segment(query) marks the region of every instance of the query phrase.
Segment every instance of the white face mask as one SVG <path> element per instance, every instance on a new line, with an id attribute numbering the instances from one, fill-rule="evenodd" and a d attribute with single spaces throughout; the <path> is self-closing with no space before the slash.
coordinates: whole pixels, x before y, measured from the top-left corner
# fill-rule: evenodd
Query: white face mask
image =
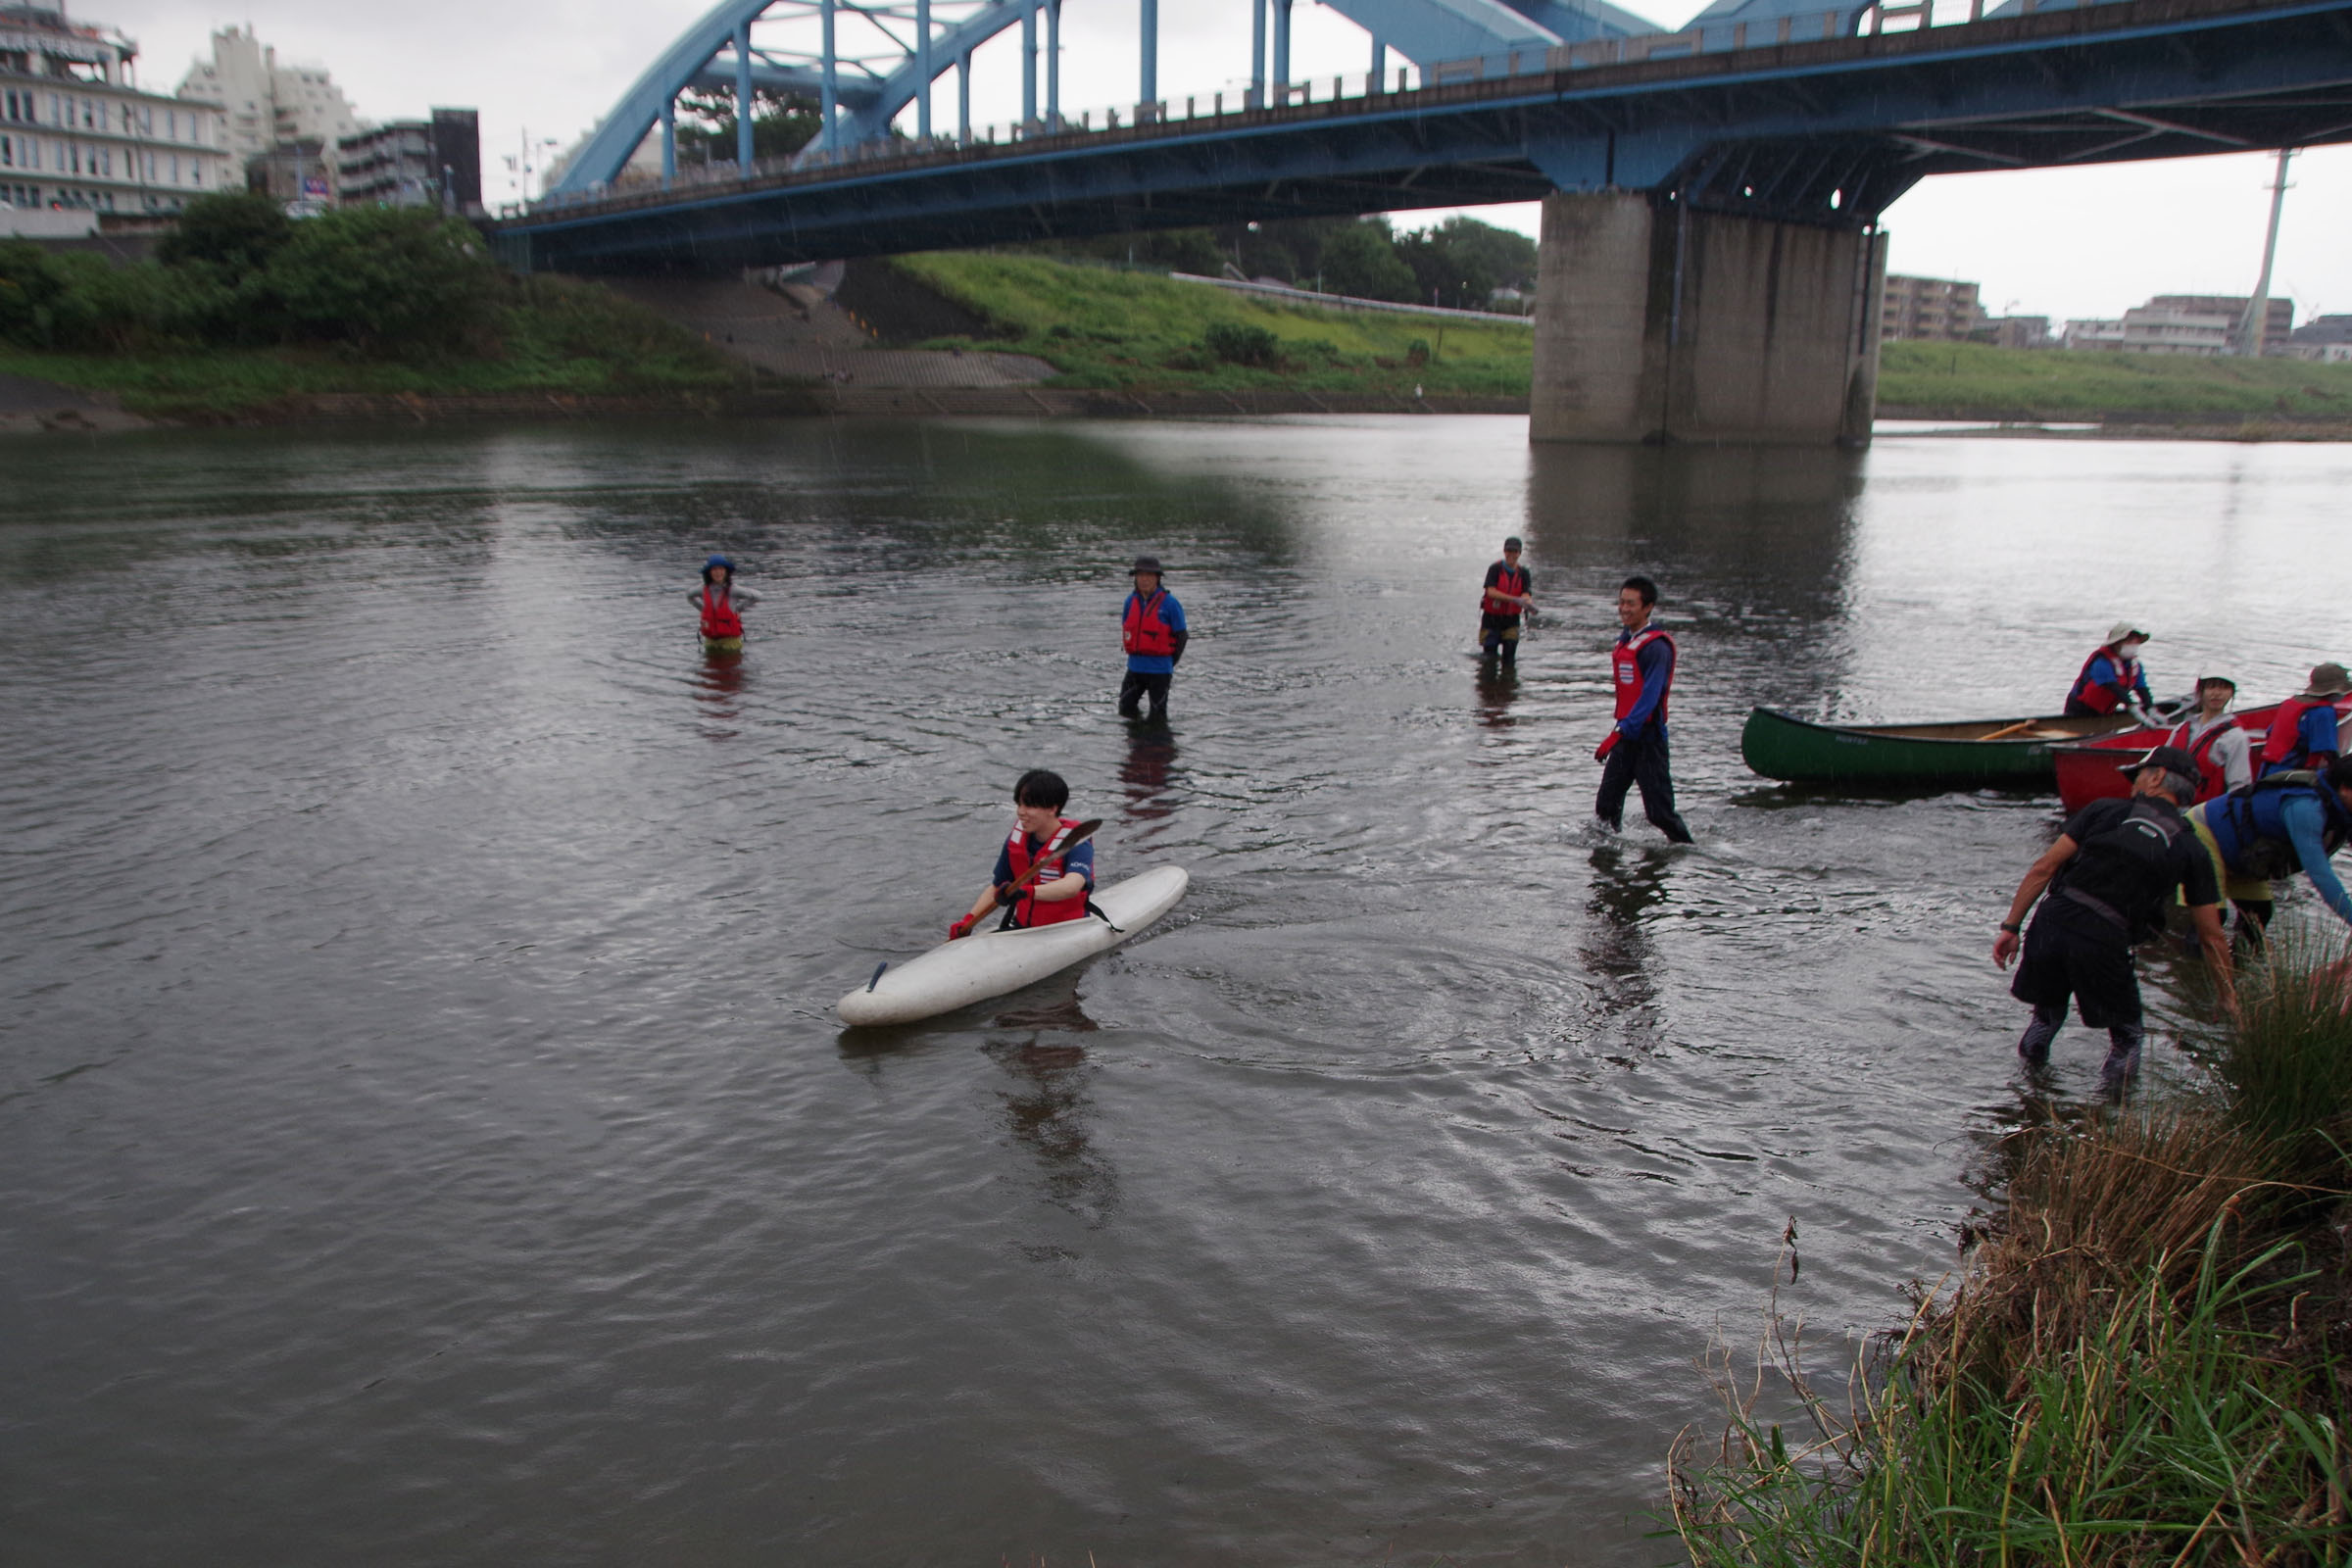
<path id="1" fill-rule="evenodd" d="M 2119 655 L 2128 660 L 2136 660 L 2145 644 L 2141 640 L 2128 639 L 2118 646 Z"/>

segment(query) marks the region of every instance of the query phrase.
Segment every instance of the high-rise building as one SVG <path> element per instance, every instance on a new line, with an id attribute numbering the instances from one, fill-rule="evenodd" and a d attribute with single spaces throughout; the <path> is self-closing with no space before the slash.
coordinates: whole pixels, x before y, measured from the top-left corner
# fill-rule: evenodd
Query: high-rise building
<path id="1" fill-rule="evenodd" d="M 1885 280 L 1882 339 L 1968 340 L 1982 319 L 1979 283 L 1890 274 Z"/>
<path id="2" fill-rule="evenodd" d="M 135 89 L 128 70 L 138 51 L 134 41 L 101 24 L 69 20 L 60 5 L 0 3 L 0 201 L 18 207 L 49 207 L 122 213 L 174 212 L 188 199 L 242 183 L 233 176 L 222 115 L 214 110 Z"/>
<path id="3" fill-rule="evenodd" d="M 230 25 L 212 34 L 212 61 L 195 61 L 176 92 L 181 101 L 211 104 L 223 111 L 231 150 L 241 170 L 251 160 L 267 157 L 282 145 L 311 141 L 331 148 L 343 138 L 359 134 L 366 127 L 323 66 L 279 64 L 273 47 L 262 45 L 252 31 Z"/>

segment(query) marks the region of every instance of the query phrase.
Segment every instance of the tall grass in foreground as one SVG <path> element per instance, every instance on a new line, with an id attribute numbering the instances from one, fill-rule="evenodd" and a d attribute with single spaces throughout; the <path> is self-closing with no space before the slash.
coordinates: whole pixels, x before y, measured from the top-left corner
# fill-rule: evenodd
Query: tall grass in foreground
<path id="1" fill-rule="evenodd" d="M 1824 1391 L 1802 1370 L 1793 1334 L 1777 1323 L 1753 1380 L 1740 1387 L 1720 1367 L 1731 1418 L 1717 1442 L 1684 1436 L 1670 1459 L 1675 1523 L 1694 1565 L 2106 1567 L 2222 1563 L 2286 1568 L 2352 1562 L 2352 1442 L 2348 1437 L 2352 1291 L 2342 1236 L 2340 1129 L 2352 1095 L 2352 1026 L 2339 981 L 2284 953 L 2247 977 L 2243 1011 L 2205 1051 L 2217 1087 L 2151 1108 L 2021 1133 L 2012 1148 L 2008 1212 L 1950 1294 L 1925 1293 L 1908 1326 L 1853 1371 L 1843 1391 Z M 1776 1425 L 1763 1411 L 1783 1388 L 1792 1422 Z"/>

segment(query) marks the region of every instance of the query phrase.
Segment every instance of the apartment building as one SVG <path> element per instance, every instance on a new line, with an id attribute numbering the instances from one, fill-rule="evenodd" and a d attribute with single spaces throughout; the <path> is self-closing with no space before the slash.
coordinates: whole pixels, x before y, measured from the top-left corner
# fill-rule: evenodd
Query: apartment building
<path id="1" fill-rule="evenodd" d="M 2252 297 L 2246 296 L 2159 295 L 2147 301 L 2146 308 L 2206 317 L 2226 317 L 2232 324 L 2232 352 L 2239 346 L 2235 335 L 2241 334 Z M 2290 299 L 2272 298 L 2267 300 L 2261 352 L 2267 355 L 2281 352 L 2293 328 L 2294 304 Z"/>
<path id="2" fill-rule="evenodd" d="M 62 6 L 0 3 L 0 201 L 12 206 L 125 213 L 172 213 L 196 196 L 238 185 L 219 112 L 139 90 L 130 83 L 137 44 L 103 24 L 69 20 Z"/>
<path id="3" fill-rule="evenodd" d="M 443 206 L 455 216 L 481 208 L 481 168 L 477 111 L 469 109 L 433 109 L 429 121 L 392 122 L 337 144 L 338 195 L 343 203 L 399 206 Z"/>
<path id="4" fill-rule="evenodd" d="M 253 160 L 268 158 L 281 147 L 308 141 L 329 149 L 345 138 L 360 134 L 366 127 L 324 66 L 279 64 L 275 48 L 262 44 L 251 30 L 229 25 L 212 34 L 212 59 L 195 61 L 176 91 L 182 101 L 211 105 L 222 113 L 229 149 L 241 172 Z"/>
<path id="5" fill-rule="evenodd" d="M 1978 283 L 1892 274 L 1885 278 L 1882 338 L 1967 341 L 1978 326 L 1983 316 Z"/>

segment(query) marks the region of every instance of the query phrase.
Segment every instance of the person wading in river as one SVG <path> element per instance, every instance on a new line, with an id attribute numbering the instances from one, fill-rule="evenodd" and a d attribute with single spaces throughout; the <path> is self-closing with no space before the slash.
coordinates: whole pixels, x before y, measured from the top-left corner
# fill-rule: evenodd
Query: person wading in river
<path id="1" fill-rule="evenodd" d="M 2111 1045 L 2102 1069 L 2102 1087 L 2117 1094 L 2139 1063 L 2143 1015 L 2132 946 L 2161 932 L 2175 890 L 2180 889 L 2228 1005 L 2235 1006 L 2230 953 L 2221 922 L 2216 871 L 2181 813 L 2197 789 L 2197 764 L 2178 748 L 2161 747 L 2123 766 L 2132 781 L 2130 798 L 2092 802 L 2068 820 L 2059 838 L 2025 873 L 1994 942 L 1992 959 L 2003 970 L 2023 952 L 2010 993 L 2035 1010 L 2016 1049 L 2028 1066 L 2040 1067 L 2064 1022 L 2071 995 L 2086 1027 L 2107 1029 Z M 2021 942 L 2021 924 L 2038 898 L 2041 904 Z"/>
<path id="2" fill-rule="evenodd" d="M 700 612 L 700 626 L 705 652 L 711 655 L 741 653 L 744 631 L 738 609 L 755 606 L 762 596 L 734 583 L 734 564 L 724 555 L 712 554 L 702 570 L 703 585 L 688 594 Z"/>
<path id="3" fill-rule="evenodd" d="M 1649 624 L 1659 593 L 1653 581 L 1643 576 L 1628 577 L 1619 593 L 1617 611 L 1622 629 L 1612 652 L 1612 682 L 1615 695 L 1615 725 L 1593 755 L 1605 764 L 1594 806 L 1596 817 L 1612 831 L 1621 829 L 1624 801 L 1630 788 L 1639 785 L 1645 816 L 1674 843 L 1690 843 L 1692 836 L 1677 811 L 1669 765 L 1668 699 L 1676 668 L 1676 647 L 1671 637 Z"/>
<path id="4" fill-rule="evenodd" d="M 1485 578 L 1481 600 L 1481 653 L 1488 660 L 1498 658 L 1504 665 L 1514 665 L 1521 633 L 1523 612 L 1537 609 L 1532 598 L 1532 576 L 1520 564 L 1522 540 L 1514 535 L 1503 542 L 1502 558 L 1490 565 Z"/>
<path id="5" fill-rule="evenodd" d="M 1126 718 L 1142 717 L 1143 703 L 1150 698 L 1149 721 L 1163 722 L 1174 668 L 1183 656 L 1189 637 L 1184 612 L 1176 598 L 1161 587 L 1161 564 L 1155 557 L 1140 556 L 1131 569 L 1133 588 L 1122 608 L 1122 644 L 1127 656 L 1127 671 L 1120 689 L 1117 711 Z"/>
<path id="6" fill-rule="evenodd" d="M 2274 907 L 2272 881 L 2302 873 L 2332 911 L 2352 925 L 2352 897 L 2332 868 L 2329 858 L 2352 838 L 2352 760 L 2338 758 L 2324 769 L 2276 772 L 2196 807 L 2186 817 L 2240 916 L 2240 933 L 2259 943 Z"/>
<path id="7" fill-rule="evenodd" d="M 1014 785 L 1015 826 L 998 855 L 991 884 L 950 930 L 950 940 L 965 938 L 991 909 L 1003 906 L 1008 911 L 1000 929 L 1022 929 L 1085 918 L 1094 885 L 1094 846 L 1089 840 L 1057 854 L 1046 853 L 1060 836 L 1081 824 L 1060 814 L 1068 800 L 1068 785 L 1056 774 L 1041 768 L 1025 772 Z M 1015 891 L 1014 886 L 1043 857 L 1045 866 L 1031 886 Z"/>

